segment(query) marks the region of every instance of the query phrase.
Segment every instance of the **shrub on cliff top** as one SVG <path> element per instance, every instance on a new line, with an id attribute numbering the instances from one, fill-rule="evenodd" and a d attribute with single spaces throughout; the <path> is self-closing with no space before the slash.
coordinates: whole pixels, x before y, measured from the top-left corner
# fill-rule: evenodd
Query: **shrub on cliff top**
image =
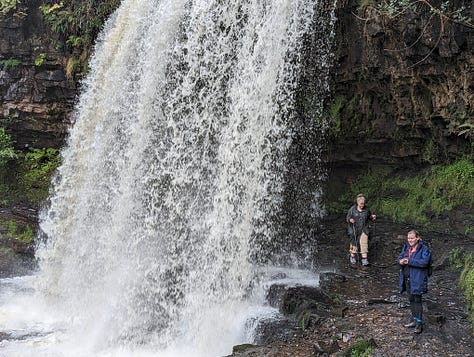
<path id="1" fill-rule="evenodd" d="M 39 7 L 45 20 L 50 26 L 51 30 L 58 35 L 60 43 L 73 54 L 74 59 L 71 63 L 81 63 L 73 68 L 76 71 L 83 71 L 77 74 L 84 74 L 87 68 L 86 65 L 93 43 L 107 18 L 120 5 L 120 0 L 104 0 L 100 1 L 86 0 L 52 1 L 44 0 L 41 6 Z M 67 72 L 72 75 L 71 71 Z"/>

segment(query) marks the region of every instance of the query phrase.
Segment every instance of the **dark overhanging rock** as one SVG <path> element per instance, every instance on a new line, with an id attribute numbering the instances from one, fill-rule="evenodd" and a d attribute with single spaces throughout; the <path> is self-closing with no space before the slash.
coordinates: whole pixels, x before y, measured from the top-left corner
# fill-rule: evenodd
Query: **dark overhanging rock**
<path id="1" fill-rule="evenodd" d="M 279 310 L 283 317 L 276 320 L 264 320 L 260 322 L 256 329 L 256 343 L 261 344 L 267 344 L 276 339 L 286 339 L 296 332 L 317 326 L 328 317 L 334 314 L 339 315 L 341 314 L 338 303 L 320 287 L 310 286 L 289 286 L 282 284 L 272 284 L 269 289 L 266 298 L 269 305 Z"/>

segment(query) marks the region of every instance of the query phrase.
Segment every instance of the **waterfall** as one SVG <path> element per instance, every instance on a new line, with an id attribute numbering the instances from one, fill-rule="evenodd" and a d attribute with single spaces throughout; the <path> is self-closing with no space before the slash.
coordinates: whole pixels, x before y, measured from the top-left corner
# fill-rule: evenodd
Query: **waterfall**
<path id="1" fill-rule="evenodd" d="M 41 228 L 45 238 L 37 250 L 40 268 L 36 293 L 67 318 L 78 342 L 93 352 L 112 346 L 146 346 L 154 350 L 177 350 L 186 345 L 186 356 L 224 354 L 240 337 L 228 337 L 244 306 L 255 294 L 259 249 L 270 246 L 276 230 L 273 216 L 282 209 L 287 153 L 292 144 L 291 122 L 295 119 L 295 95 L 302 63 L 303 39 L 318 21 L 315 1 L 307 0 L 124 0 L 108 22 L 97 43 L 75 112 L 73 126 L 62 154 L 63 162 L 55 179 L 49 205 L 42 213 Z M 222 341 L 230 345 L 212 350 Z"/>

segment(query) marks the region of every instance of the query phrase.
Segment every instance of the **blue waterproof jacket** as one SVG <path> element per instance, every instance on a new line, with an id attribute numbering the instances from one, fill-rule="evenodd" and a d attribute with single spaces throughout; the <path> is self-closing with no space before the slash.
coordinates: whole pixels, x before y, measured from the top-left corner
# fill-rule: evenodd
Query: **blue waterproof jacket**
<path id="1" fill-rule="evenodd" d="M 408 265 L 404 266 L 401 266 L 399 277 L 399 289 L 400 293 L 406 291 L 407 287 L 407 283 L 406 279 L 410 278 L 410 289 L 409 293 L 413 295 L 420 295 L 425 294 L 428 290 L 428 268 L 431 261 L 431 253 L 428 247 L 424 242 L 420 240 L 417 248 L 408 261 Z M 397 264 L 403 258 L 408 257 L 409 244 L 405 243 L 400 254 L 397 259 Z M 404 271 L 408 268 L 408 272 Z"/>

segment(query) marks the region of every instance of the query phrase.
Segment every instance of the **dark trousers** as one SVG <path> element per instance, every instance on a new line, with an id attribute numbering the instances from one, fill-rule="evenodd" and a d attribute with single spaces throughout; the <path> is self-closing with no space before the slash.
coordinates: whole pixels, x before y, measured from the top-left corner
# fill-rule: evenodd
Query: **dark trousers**
<path id="1" fill-rule="evenodd" d="M 421 323 L 422 321 L 423 310 L 422 301 L 422 295 L 412 295 L 410 292 L 411 289 L 410 284 L 410 280 L 411 279 L 407 278 L 407 283 L 408 299 L 409 299 L 412 316 L 412 318 L 416 321 Z"/>
<path id="2" fill-rule="evenodd" d="M 416 295 L 408 294 L 408 298 L 410 302 L 410 306 L 413 319 L 418 322 L 422 322 L 423 309 L 422 304 L 422 295 Z"/>

